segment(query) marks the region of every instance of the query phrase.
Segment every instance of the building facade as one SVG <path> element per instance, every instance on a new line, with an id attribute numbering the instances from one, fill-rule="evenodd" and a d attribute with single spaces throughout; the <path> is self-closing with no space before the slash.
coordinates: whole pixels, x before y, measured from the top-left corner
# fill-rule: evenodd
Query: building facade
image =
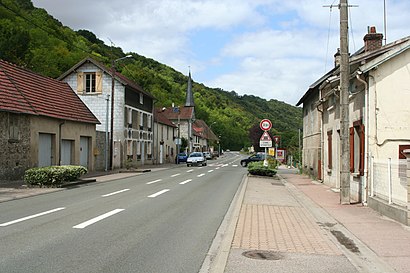
<path id="1" fill-rule="evenodd" d="M 98 120 L 67 84 L 50 78 L 44 77 L 15 65 L 0 60 L 0 144 L 2 148 L 0 152 L 0 180 L 8 180 L 21 179 L 28 168 L 56 165 L 83 165 L 90 171 L 94 171 L 95 152 L 96 124 L 100 124 Z"/>
<path id="2" fill-rule="evenodd" d="M 80 98 L 100 120 L 101 124 L 96 128 L 97 132 L 97 139 L 98 155 L 96 168 L 99 170 L 105 169 L 108 164 L 108 169 L 122 168 L 132 166 L 140 166 L 153 163 L 153 143 L 154 139 L 153 128 L 154 99 L 152 95 L 142 89 L 139 85 L 113 70 L 90 58 L 86 58 L 74 66 L 60 77 L 59 79 L 68 83 L 77 93 Z"/>

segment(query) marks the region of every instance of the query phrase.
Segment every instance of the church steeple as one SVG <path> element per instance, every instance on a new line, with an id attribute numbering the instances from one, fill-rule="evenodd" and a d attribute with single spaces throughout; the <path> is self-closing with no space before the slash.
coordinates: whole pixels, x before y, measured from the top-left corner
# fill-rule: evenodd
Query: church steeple
<path id="1" fill-rule="evenodd" d="M 189 73 L 188 84 L 186 98 L 185 107 L 194 107 L 194 99 L 192 89 L 192 84 L 191 73 L 189 69 Z"/>

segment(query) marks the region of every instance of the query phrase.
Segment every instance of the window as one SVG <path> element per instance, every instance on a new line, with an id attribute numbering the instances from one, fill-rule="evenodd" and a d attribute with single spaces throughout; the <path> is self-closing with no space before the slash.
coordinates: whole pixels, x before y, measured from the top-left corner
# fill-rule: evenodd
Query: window
<path id="1" fill-rule="evenodd" d="M 328 131 L 327 133 L 328 139 L 328 152 L 327 150 L 328 156 L 328 168 L 329 170 L 332 169 L 332 131 Z"/>
<path id="2" fill-rule="evenodd" d="M 139 98 L 140 104 L 143 104 L 144 103 L 143 98 L 143 94 L 141 93 L 139 93 Z"/>
<path id="3" fill-rule="evenodd" d="M 10 113 L 9 114 L 8 116 L 9 120 L 9 140 L 14 140 L 14 141 L 19 139 L 19 135 L 18 120 L 17 116 Z"/>
<path id="4" fill-rule="evenodd" d="M 96 73 L 84 73 L 85 79 L 85 92 L 88 93 L 92 93 L 96 92 Z"/>
<path id="5" fill-rule="evenodd" d="M 145 115 L 141 112 L 139 113 L 140 117 L 140 128 L 142 131 L 143 128 L 143 126 L 144 122 L 143 124 L 144 118 L 143 116 Z"/>
<path id="6" fill-rule="evenodd" d="M 364 147 L 365 141 L 364 130 L 365 130 L 364 126 L 360 120 L 353 123 L 353 127 L 350 128 L 350 171 L 353 173 L 359 173 L 361 176 L 364 175 Z"/>
<path id="7" fill-rule="evenodd" d="M 149 114 L 147 118 L 148 118 L 147 124 L 148 123 L 147 125 L 148 129 L 151 129 L 152 120 L 152 116 L 150 115 Z"/>
<path id="8" fill-rule="evenodd" d="M 129 126 L 130 125 L 132 124 L 132 109 L 130 108 L 128 108 L 127 118 Z"/>

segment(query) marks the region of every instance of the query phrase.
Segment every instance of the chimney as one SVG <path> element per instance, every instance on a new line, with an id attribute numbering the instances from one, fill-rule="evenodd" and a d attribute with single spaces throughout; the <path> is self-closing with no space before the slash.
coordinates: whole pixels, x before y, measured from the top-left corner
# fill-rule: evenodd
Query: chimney
<path id="1" fill-rule="evenodd" d="M 338 48 L 336 53 L 334 55 L 334 63 L 335 67 L 336 67 L 340 65 L 341 59 L 340 48 Z"/>
<path id="2" fill-rule="evenodd" d="M 382 46 L 383 34 L 379 33 L 376 33 L 376 27 L 374 26 L 370 26 L 372 27 L 368 27 L 368 32 L 364 37 L 365 52 L 373 51 L 381 48 Z"/>

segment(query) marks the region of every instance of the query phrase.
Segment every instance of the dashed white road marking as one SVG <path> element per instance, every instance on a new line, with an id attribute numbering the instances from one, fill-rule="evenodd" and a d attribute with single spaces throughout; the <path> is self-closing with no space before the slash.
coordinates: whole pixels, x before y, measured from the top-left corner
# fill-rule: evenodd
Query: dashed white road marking
<path id="1" fill-rule="evenodd" d="M 149 198 L 153 198 L 158 196 L 171 190 L 169 189 L 166 189 L 162 190 L 158 192 L 148 196 Z"/>
<path id="2" fill-rule="evenodd" d="M 214 169 L 216 169 L 217 170 L 221 168 L 219 167 L 218 167 Z"/>
<path id="3" fill-rule="evenodd" d="M 120 193 L 131 190 L 129 189 L 125 189 L 121 190 L 107 194 L 101 196 L 103 197 L 106 197 L 114 195 Z"/>
<path id="4" fill-rule="evenodd" d="M 234 164 L 236 165 L 231 165 L 234 167 L 238 167 L 238 165 Z"/>
<path id="5" fill-rule="evenodd" d="M 197 177 L 201 177 L 205 175 L 205 173 L 204 173 L 197 175 Z"/>
<path id="6" fill-rule="evenodd" d="M 62 207 L 58 208 L 50 210 L 36 214 L 28 216 L 18 219 L 8 222 L 0 224 L 0 227 L 4 227 L 10 225 L 27 220 L 41 216 L 48 214 L 65 209 L 65 207 Z"/>
<path id="7" fill-rule="evenodd" d="M 208 173 L 210 173 L 214 171 L 215 170 L 209 170 Z"/>
<path id="8" fill-rule="evenodd" d="M 162 181 L 162 179 L 159 179 L 149 182 L 146 183 L 147 185 L 155 183 Z"/>
<path id="9" fill-rule="evenodd" d="M 111 211 L 94 218 L 77 225 L 73 226 L 73 228 L 80 229 L 82 229 L 88 226 L 106 218 L 118 213 L 124 210 L 125 209 L 116 209 Z"/>
<path id="10" fill-rule="evenodd" d="M 220 167 L 225 167 L 229 165 L 230 164 L 224 164 Z"/>
<path id="11" fill-rule="evenodd" d="M 171 175 L 170 177 L 175 177 L 180 175 L 180 173 L 176 173 L 178 174 Z"/>
<path id="12" fill-rule="evenodd" d="M 179 184 L 183 185 L 192 181 L 192 179 L 188 179 L 188 180 L 183 181 L 179 183 Z"/>
<path id="13" fill-rule="evenodd" d="M 187 171 L 188 173 L 193 171 L 193 169 L 191 169 Z"/>

